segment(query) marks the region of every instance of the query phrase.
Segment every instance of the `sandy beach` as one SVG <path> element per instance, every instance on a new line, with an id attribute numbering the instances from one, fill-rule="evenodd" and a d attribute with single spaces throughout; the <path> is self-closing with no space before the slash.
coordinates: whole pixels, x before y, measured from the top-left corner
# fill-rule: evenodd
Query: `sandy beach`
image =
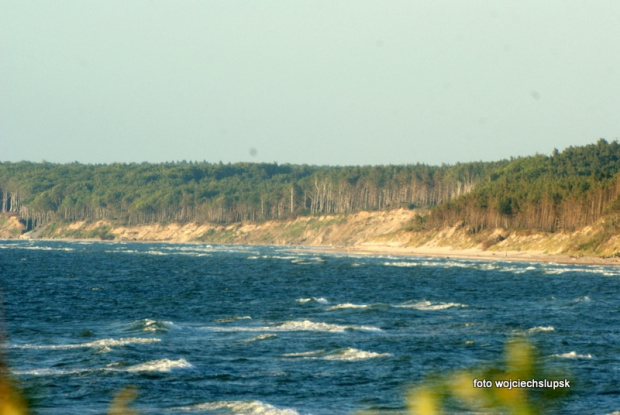
<path id="1" fill-rule="evenodd" d="M 593 265 L 611 265 L 616 266 L 620 265 L 620 258 L 604 258 L 585 256 L 580 257 L 564 255 L 552 255 L 537 251 L 485 251 L 478 249 L 455 249 L 448 247 L 402 247 L 374 244 L 366 244 L 362 245 L 349 247 L 344 246 L 338 247 L 334 246 L 318 248 L 317 250 L 333 252 L 338 252 L 365 255 L 392 255 L 426 257 L 460 258 L 465 259 L 491 260 L 553 263 L 570 264 Z"/>

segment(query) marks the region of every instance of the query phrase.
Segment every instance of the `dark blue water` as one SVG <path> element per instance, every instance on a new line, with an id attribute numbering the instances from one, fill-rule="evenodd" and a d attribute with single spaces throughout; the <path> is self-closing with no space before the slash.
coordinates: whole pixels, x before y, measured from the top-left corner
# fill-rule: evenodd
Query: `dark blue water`
<path id="1" fill-rule="evenodd" d="M 520 263 L 382 256 L 354 256 L 296 250 L 279 247 L 0 241 L 0 283 L 4 298 L 4 323 L 8 336 L 7 348 L 12 372 L 26 391 L 37 414 L 104 414 L 115 393 L 130 384 L 139 390 L 133 407 L 145 414 L 350 414 L 365 410 L 391 414 L 405 412 L 404 396 L 411 386 L 429 375 L 501 361 L 505 343 L 516 336 L 526 337 L 538 347 L 544 363 L 571 374 L 573 385 L 559 412 L 571 414 L 608 414 L 620 409 L 620 269 L 613 267 Z"/>

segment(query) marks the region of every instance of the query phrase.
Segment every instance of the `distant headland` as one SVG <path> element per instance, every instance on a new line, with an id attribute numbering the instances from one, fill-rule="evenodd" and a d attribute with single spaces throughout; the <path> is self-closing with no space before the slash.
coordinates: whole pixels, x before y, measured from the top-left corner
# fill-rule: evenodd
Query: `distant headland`
<path id="1" fill-rule="evenodd" d="M 594 144 L 552 151 L 549 156 L 538 155 L 494 162 L 481 162 L 436 166 L 420 164 L 393 166 L 355 166 L 339 167 L 253 163 L 217 164 L 193 162 L 92 165 L 19 162 L 0 162 L 0 239 L 92 239 L 126 241 L 153 241 L 320 246 L 355 252 L 391 253 L 599 263 L 620 263 L 620 144 L 601 139 Z"/>

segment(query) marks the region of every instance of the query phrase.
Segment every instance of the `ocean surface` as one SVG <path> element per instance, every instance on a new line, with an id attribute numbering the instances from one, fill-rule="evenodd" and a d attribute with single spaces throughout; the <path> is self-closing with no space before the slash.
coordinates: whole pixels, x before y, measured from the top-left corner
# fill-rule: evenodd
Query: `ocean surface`
<path id="1" fill-rule="evenodd" d="M 568 414 L 610 414 L 620 410 L 620 268 L 612 267 L 414 257 L 349 255 L 282 247 L 85 242 L 0 241 L 0 286 L 4 304 L 2 322 L 7 335 L 5 347 L 11 371 L 29 397 L 36 414 L 104 414 L 115 394 L 132 384 L 139 394 L 131 406 L 142 414 L 303 414 L 326 415 L 353 414 L 363 411 L 391 414 L 405 413 L 405 394 L 427 376 L 501 362 L 506 341 L 524 336 L 538 348 L 542 363 L 571 375 L 571 389 L 557 413 Z"/>

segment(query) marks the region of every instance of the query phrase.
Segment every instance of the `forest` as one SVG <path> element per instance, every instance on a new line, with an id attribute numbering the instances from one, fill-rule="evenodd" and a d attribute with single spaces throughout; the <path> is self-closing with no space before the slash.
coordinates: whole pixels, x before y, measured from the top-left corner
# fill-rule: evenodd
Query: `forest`
<path id="1" fill-rule="evenodd" d="M 620 143 L 601 139 L 594 144 L 552 151 L 550 155 L 537 155 L 493 162 L 460 163 L 453 165 L 431 166 L 425 164 L 374 166 L 317 166 L 268 163 L 237 163 L 233 164 L 194 162 L 104 164 L 8 162 L 0 163 L 0 213 L 18 215 L 32 230 L 51 222 L 106 219 L 127 225 L 174 222 L 219 223 L 289 219 L 299 216 L 349 213 L 358 211 L 400 208 L 419 208 L 426 213 L 419 217 L 419 225 L 423 227 L 466 225 L 474 232 L 485 228 L 534 229 L 552 232 L 560 229 L 571 230 L 591 224 L 620 210 Z"/>
<path id="2" fill-rule="evenodd" d="M 246 163 L 228 164 L 184 161 L 171 163 L 113 164 L 106 165 L 35 163 L 30 162 L 0 163 L 0 213 L 7 212 L 19 215 L 31 230 L 56 220 L 71 221 L 108 219 L 129 225 L 159 222 L 191 222 L 230 223 L 250 220 L 255 221 L 292 218 L 301 215 L 317 215 L 404 207 L 409 208 L 435 206 L 468 193 L 478 182 L 505 163 L 470 163 L 436 167 L 427 165 L 340 167 Z"/>
<path id="3" fill-rule="evenodd" d="M 468 194 L 437 207 L 427 219 L 427 223 L 432 226 L 441 226 L 460 222 L 475 231 L 487 228 L 533 229 L 551 232 L 562 230 L 572 231 L 580 227 L 590 225 L 605 216 L 612 216 L 620 210 L 620 144 L 600 139 L 597 143 L 580 147 L 570 147 L 560 153 L 556 148 L 550 156 L 538 155 L 516 159 L 505 165 L 500 166 L 481 182 Z"/>

